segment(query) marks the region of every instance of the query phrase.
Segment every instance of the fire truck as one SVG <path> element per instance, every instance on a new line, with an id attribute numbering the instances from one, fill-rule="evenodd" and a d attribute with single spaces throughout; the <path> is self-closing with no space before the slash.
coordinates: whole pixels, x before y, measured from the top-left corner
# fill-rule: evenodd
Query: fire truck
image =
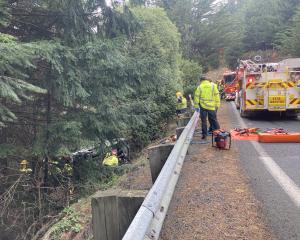
<path id="1" fill-rule="evenodd" d="M 236 98 L 235 100 L 236 106 L 240 113 L 241 117 L 246 117 L 249 113 L 257 111 L 275 111 L 284 113 L 289 116 L 296 116 L 300 109 L 300 58 L 292 58 L 274 63 L 257 63 L 250 60 L 240 60 L 238 70 L 241 76 L 238 80 L 237 85 Z"/>
<path id="2" fill-rule="evenodd" d="M 235 100 L 236 96 L 237 75 L 237 74 L 238 73 L 227 70 L 227 71 L 224 72 L 222 81 L 221 82 L 222 85 L 224 90 L 224 97 L 226 101 L 228 101 Z"/>
<path id="3" fill-rule="evenodd" d="M 223 77 L 221 83 L 223 87 L 224 91 L 225 99 L 227 101 L 233 101 L 236 99 L 236 95 L 238 83 L 243 75 L 243 69 L 238 67 L 236 71 L 232 71 L 228 70 L 224 72 Z"/>

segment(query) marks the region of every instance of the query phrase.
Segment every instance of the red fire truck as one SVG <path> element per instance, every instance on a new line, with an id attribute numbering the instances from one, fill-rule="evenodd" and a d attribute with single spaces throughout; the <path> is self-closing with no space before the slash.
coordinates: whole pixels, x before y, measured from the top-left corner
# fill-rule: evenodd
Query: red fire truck
<path id="1" fill-rule="evenodd" d="M 240 76 L 238 79 L 236 86 L 236 105 L 239 110 L 242 117 L 247 116 L 249 112 L 260 111 L 272 111 L 283 112 L 291 116 L 295 116 L 300 110 L 300 58 L 294 58 L 290 59 L 286 59 L 280 62 L 273 63 L 257 63 L 250 60 L 241 60 L 239 66 L 238 71 Z"/>
<path id="2" fill-rule="evenodd" d="M 236 97 L 237 87 L 239 79 L 242 74 L 239 69 L 236 72 L 228 70 L 224 72 L 222 81 L 221 83 L 223 87 L 224 91 L 224 96 L 226 101 L 234 101 Z"/>

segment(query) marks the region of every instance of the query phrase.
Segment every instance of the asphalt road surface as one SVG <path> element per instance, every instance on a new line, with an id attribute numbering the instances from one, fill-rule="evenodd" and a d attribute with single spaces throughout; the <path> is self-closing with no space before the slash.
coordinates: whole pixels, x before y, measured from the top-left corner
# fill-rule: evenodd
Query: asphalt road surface
<path id="1" fill-rule="evenodd" d="M 261 201 L 263 205 L 263 212 L 267 222 L 279 239 L 286 240 L 300 240 L 300 143 L 262 143 L 243 141 L 234 142 L 239 149 L 242 166 L 249 178 L 252 187 L 257 199 Z M 283 128 L 291 132 L 300 132 L 300 118 L 293 119 L 283 118 L 277 113 L 271 114 L 258 114 L 250 118 L 241 119 L 238 112 L 232 103 L 227 103 L 232 105 L 230 109 L 232 112 L 231 116 L 234 127 L 257 127 L 262 129 L 273 128 Z"/>

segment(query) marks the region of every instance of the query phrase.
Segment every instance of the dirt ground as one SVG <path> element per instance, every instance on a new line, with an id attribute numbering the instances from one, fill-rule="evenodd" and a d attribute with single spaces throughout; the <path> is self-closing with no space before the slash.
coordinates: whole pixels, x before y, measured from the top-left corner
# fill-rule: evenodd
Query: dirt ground
<path id="1" fill-rule="evenodd" d="M 164 225 L 161 235 L 161 240 L 193 240 L 212 240 L 233 239 L 258 240 L 275 239 L 265 224 L 261 212 L 260 204 L 255 198 L 249 186 L 248 181 L 241 168 L 239 160 L 239 155 L 234 143 L 230 151 L 221 151 L 211 147 L 210 143 L 205 145 L 195 144 L 191 145 L 182 170 Z M 218 114 L 221 127 L 228 130 L 232 128 L 227 111 L 228 105 L 224 103 Z M 199 140 L 200 136 L 195 135 L 195 140 Z"/>

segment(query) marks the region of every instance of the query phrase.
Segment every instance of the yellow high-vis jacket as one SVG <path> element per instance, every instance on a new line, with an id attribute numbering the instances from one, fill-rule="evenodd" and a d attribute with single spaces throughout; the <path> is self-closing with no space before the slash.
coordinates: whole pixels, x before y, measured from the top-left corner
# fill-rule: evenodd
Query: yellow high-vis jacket
<path id="1" fill-rule="evenodd" d="M 176 110 L 180 110 L 188 108 L 187 107 L 187 99 L 186 98 L 182 96 L 182 101 L 180 102 L 177 101 L 176 108 Z"/>
<path id="2" fill-rule="evenodd" d="M 196 90 L 194 96 L 194 104 L 195 108 L 199 108 L 200 107 L 209 110 L 215 110 L 220 107 L 220 98 L 218 89 L 217 85 L 207 80 L 203 80 L 200 84 Z"/>
<path id="3" fill-rule="evenodd" d="M 117 156 L 113 155 L 109 156 L 108 156 L 104 158 L 102 165 L 105 166 L 113 167 L 118 166 L 118 160 Z"/>

